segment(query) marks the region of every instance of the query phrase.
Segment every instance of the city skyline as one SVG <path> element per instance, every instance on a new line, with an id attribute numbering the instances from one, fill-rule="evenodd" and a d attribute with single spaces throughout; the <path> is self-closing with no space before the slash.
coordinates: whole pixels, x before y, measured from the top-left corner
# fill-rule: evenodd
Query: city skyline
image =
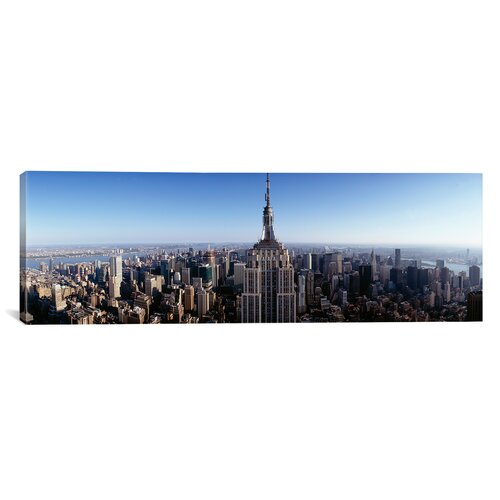
<path id="1" fill-rule="evenodd" d="M 259 235 L 260 227 L 258 216 L 263 200 L 260 187 L 265 173 L 183 173 L 29 172 L 26 179 L 26 245 L 30 247 L 139 243 L 146 244 L 188 242 L 252 242 Z M 271 173 L 273 184 L 273 206 L 278 214 L 276 239 L 285 243 L 337 244 L 395 246 L 436 246 L 482 248 L 482 174 L 327 174 Z"/>
<path id="2" fill-rule="evenodd" d="M 420 321 L 482 321 L 482 280 L 481 257 L 467 249 L 465 256 L 459 255 L 447 262 L 444 253 L 438 256 L 416 250 L 404 259 L 401 248 L 395 248 L 393 253 L 326 247 L 322 249 L 289 248 L 278 240 L 275 231 L 275 213 L 271 198 L 271 179 L 267 173 L 260 237 L 250 248 L 205 248 L 130 248 L 128 253 L 119 247 L 98 255 L 102 249 L 55 250 L 58 257 L 69 258 L 68 253 L 77 258 L 76 262 L 55 261 L 50 250 L 48 263 L 43 261 L 48 251 L 21 251 L 20 319 L 28 324 L 71 324 L 254 323 Z M 30 184 L 25 175 L 21 185 Z M 181 211 L 180 218 L 187 218 Z"/>

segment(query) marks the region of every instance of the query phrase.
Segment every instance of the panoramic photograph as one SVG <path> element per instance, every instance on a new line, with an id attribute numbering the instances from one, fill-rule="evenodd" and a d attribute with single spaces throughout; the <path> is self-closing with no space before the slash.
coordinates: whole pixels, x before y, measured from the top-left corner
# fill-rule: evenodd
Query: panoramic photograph
<path id="1" fill-rule="evenodd" d="M 129 324 L 391 322 L 482 321 L 482 174 L 312 173 L 202 173 L 30 172 L 21 174 L 20 320 L 26 324 Z"/>

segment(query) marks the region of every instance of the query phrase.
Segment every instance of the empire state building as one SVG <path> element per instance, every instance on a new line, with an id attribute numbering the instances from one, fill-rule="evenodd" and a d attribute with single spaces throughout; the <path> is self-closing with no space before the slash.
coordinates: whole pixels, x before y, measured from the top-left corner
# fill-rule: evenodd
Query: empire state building
<path id="1" fill-rule="evenodd" d="M 274 219 L 273 210 L 271 206 L 269 173 L 267 174 L 266 187 L 266 205 L 263 212 L 263 228 L 261 238 L 252 248 L 247 251 L 247 265 L 244 271 L 242 302 L 242 323 L 256 323 L 260 322 L 269 323 L 296 322 L 296 296 L 294 288 L 294 270 L 288 252 L 281 243 L 276 240 L 273 227 Z"/>

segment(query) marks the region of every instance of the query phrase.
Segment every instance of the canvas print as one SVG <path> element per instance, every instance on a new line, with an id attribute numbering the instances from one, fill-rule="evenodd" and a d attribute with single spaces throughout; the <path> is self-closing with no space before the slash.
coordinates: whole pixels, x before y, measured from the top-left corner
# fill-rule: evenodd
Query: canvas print
<path id="1" fill-rule="evenodd" d="M 386 322 L 482 321 L 482 174 L 240 173 L 33 172 L 21 175 L 20 319 L 27 324 L 133 324 Z"/>

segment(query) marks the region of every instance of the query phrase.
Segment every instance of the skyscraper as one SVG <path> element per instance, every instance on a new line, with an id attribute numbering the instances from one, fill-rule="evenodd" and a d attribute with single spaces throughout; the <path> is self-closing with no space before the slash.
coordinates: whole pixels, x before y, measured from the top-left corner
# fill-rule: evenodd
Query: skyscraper
<path id="1" fill-rule="evenodd" d="M 162 289 L 161 280 L 162 276 L 158 275 L 151 275 L 150 273 L 146 273 L 145 280 L 145 293 L 150 297 L 154 297 L 155 293 L 161 293 Z"/>
<path id="2" fill-rule="evenodd" d="M 395 262 L 394 267 L 398 269 L 401 269 L 401 249 L 395 249 Z"/>
<path id="3" fill-rule="evenodd" d="M 52 287 L 52 300 L 54 304 L 56 311 L 59 312 L 65 309 L 66 307 L 66 302 L 64 298 L 64 293 L 63 289 L 60 284 L 53 284 Z"/>
<path id="4" fill-rule="evenodd" d="M 308 253 L 304 255 L 303 260 L 303 267 L 306 269 L 312 270 L 312 254 L 310 253 Z"/>
<path id="5" fill-rule="evenodd" d="M 160 261 L 160 268 L 161 274 L 164 278 L 166 284 L 169 285 L 171 284 L 170 275 L 170 262 L 167 257 L 166 255 L 163 255 Z"/>
<path id="6" fill-rule="evenodd" d="M 194 310 L 195 296 L 195 291 L 194 287 L 190 285 L 186 285 L 185 289 L 183 290 L 185 291 L 184 298 L 184 307 L 185 311 L 190 313 Z"/>
<path id="7" fill-rule="evenodd" d="M 200 319 L 207 313 L 209 308 L 208 293 L 202 288 L 198 290 L 197 295 L 197 308 L 198 316 Z"/>
<path id="8" fill-rule="evenodd" d="M 301 314 L 305 313 L 307 308 L 306 305 L 306 281 L 304 275 L 298 275 L 298 282 L 297 305 L 297 313 Z"/>
<path id="9" fill-rule="evenodd" d="M 183 266 L 181 273 L 182 284 L 183 283 L 189 286 L 190 282 L 190 268 L 184 267 Z"/>
<path id="10" fill-rule="evenodd" d="M 418 268 L 415 266 L 408 266 L 407 271 L 407 285 L 410 289 L 415 290 L 417 290 L 418 282 Z"/>
<path id="11" fill-rule="evenodd" d="M 122 280 L 122 256 L 110 256 L 109 282 L 109 295 L 111 300 L 116 299 L 120 297 L 120 288 Z"/>
<path id="12" fill-rule="evenodd" d="M 475 291 L 471 292 L 467 295 L 467 321 L 482 321 L 482 291 Z"/>
<path id="13" fill-rule="evenodd" d="M 118 277 L 121 284 L 122 278 L 122 257 L 120 256 L 113 256 L 111 257 L 110 258 L 110 277 Z"/>
<path id="14" fill-rule="evenodd" d="M 450 272 L 449 268 L 445 267 L 444 267 L 440 269 L 440 281 L 444 284 L 449 283 L 450 279 Z"/>
<path id="15" fill-rule="evenodd" d="M 268 173 L 266 183 L 266 193 L 265 197 L 266 205 L 263 211 L 263 228 L 260 241 L 247 251 L 247 266 L 244 273 L 242 301 L 242 322 L 246 323 L 257 322 L 273 323 L 280 322 L 295 322 L 296 316 L 296 296 L 294 288 L 294 272 L 287 249 L 276 239 L 274 232 L 274 218 L 270 195 L 270 181 Z"/>
<path id="16" fill-rule="evenodd" d="M 360 294 L 364 296 L 367 292 L 369 286 L 373 279 L 373 269 L 371 265 L 359 265 L 360 287 Z"/>
<path id="17" fill-rule="evenodd" d="M 402 283 L 402 270 L 398 268 L 395 267 L 390 270 L 390 281 L 392 281 L 396 286 Z"/>
<path id="18" fill-rule="evenodd" d="M 372 250 L 370 258 L 371 272 L 372 276 L 371 277 L 371 281 L 373 281 L 376 279 L 377 275 L 377 265 L 375 253 L 373 247 Z"/>
<path id="19" fill-rule="evenodd" d="M 473 265 L 469 267 L 469 274 L 470 286 L 478 286 L 480 283 L 480 270 L 479 266 L 475 265 Z"/>

